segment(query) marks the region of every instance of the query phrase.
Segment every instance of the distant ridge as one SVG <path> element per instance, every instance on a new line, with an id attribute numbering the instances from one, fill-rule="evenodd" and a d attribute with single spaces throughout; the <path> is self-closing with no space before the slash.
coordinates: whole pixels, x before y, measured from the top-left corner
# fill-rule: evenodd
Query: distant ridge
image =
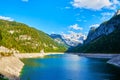
<path id="1" fill-rule="evenodd" d="M 45 33 L 41 31 L 34 28 L 28 26 L 28 25 L 21 23 L 20 23 L 13 21 L 0 20 L 0 46 L 3 46 L 9 49 L 12 49 L 17 50 L 21 53 L 27 53 L 25 52 L 30 53 L 35 52 L 40 53 L 40 51 L 44 49 L 45 52 L 63 52 L 67 50 L 68 49 L 64 46 L 56 42 L 50 37 Z"/>
<path id="2" fill-rule="evenodd" d="M 87 38 L 84 43 L 83 45 L 78 45 L 78 46 L 71 49 L 70 51 L 73 52 L 77 52 L 81 53 L 79 52 L 86 53 L 120 53 L 120 11 L 119 9 L 111 19 L 107 21 L 102 23 L 98 28 L 91 29 L 88 34 Z"/>

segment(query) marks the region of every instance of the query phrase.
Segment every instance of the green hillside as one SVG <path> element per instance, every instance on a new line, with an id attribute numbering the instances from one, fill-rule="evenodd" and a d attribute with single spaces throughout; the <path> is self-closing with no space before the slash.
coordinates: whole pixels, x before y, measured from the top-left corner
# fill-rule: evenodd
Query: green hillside
<path id="1" fill-rule="evenodd" d="M 91 53 L 120 53 L 120 30 L 115 30 L 115 31 L 108 35 L 107 36 L 105 35 L 93 41 L 88 44 L 86 44 L 82 46 L 78 46 L 71 51 L 76 52 Z"/>
<path id="2" fill-rule="evenodd" d="M 15 22 L 8 21 L 2 20 L 0 20 L 0 46 L 3 46 L 10 49 L 14 49 L 20 51 L 22 53 L 28 52 L 30 53 L 35 52 L 39 52 L 44 49 L 45 52 L 62 52 L 66 51 L 66 47 L 55 42 L 53 42 L 55 41 L 46 34 L 45 33 L 34 28 L 32 28 L 26 25 L 26 24 Z"/>

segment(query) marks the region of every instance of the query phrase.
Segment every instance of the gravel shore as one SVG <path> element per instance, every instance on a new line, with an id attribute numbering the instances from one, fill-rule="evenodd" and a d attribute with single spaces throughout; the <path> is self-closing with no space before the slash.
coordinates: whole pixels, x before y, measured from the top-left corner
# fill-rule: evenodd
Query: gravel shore
<path id="1" fill-rule="evenodd" d="M 65 54 L 63 53 L 21 53 L 19 54 L 14 54 L 15 57 L 20 58 L 42 58 L 47 55 L 60 54 Z"/>
<path id="2" fill-rule="evenodd" d="M 120 54 L 99 54 L 101 53 L 94 54 L 91 53 L 91 54 L 86 53 L 88 54 L 84 53 L 78 53 L 77 55 L 86 57 L 91 58 L 99 58 L 110 59 L 106 62 L 109 64 L 111 64 L 115 66 L 120 67 Z"/>

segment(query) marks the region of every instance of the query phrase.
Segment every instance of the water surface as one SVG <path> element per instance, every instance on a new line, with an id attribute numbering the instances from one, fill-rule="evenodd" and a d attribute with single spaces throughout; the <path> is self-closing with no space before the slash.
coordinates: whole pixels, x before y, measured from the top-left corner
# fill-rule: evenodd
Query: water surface
<path id="1" fill-rule="evenodd" d="M 76 55 L 68 54 L 61 55 L 63 54 L 59 55 L 52 55 L 46 56 L 43 58 L 26 59 L 23 59 L 23 61 L 25 64 L 25 65 L 22 71 L 21 76 L 21 80 L 120 80 L 120 69 L 111 65 L 107 64 L 105 59 L 96 59 L 81 57 Z"/>

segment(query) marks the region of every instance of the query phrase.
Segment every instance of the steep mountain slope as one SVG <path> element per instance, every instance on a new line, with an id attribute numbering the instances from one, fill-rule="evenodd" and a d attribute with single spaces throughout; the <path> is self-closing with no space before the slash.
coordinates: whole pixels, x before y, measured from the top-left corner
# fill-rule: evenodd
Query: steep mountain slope
<path id="1" fill-rule="evenodd" d="M 71 47 L 74 47 L 80 44 L 83 44 L 84 39 L 85 41 L 86 36 L 80 33 L 76 33 L 72 31 L 68 34 L 62 34 L 64 40 L 67 44 L 68 45 Z"/>
<path id="2" fill-rule="evenodd" d="M 120 53 L 120 40 L 119 42 L 120 38 L 120 16 L 119 11 L 120 13 L 119 9 L 116 14 L 115 12 L 115 14 L 110 20 L 103 23 L 97 28 L 92 28 L 89 32 L 88 36 L 85 42 L 86 43 L 81 46 L 78 46 L 72 49 L 71 51 L 76 52 L 91 53 Z"/>
<path id="3" fill-rule="evenodd" d="M 79 44 L 83 44 L 84 39 L 85 41 L 86 36 L 80 33 L 70 32 L 72 33 L 66 34 L 60 34 L 62 35 L 58 34 L 51 34 L 50 37 L 54 39 L 56 42 L 61 43 L 69 47 L 74 47 L 78 45 Z"/>
<path id="4" fill-rule="evenodd" d="M 1 32 L 0 39 L 0 46 L 2 46 L 6 47 L 10 49 L 14 49 L 24 53 L 25 52 L 39 52 L 44 49 L 45 52 L 52 52 L 56 51 L 55 52 L 59 51 L 61 52 L 66 50 L 66 47 L 57 43 L 51 38 L 46 34 L 43 32 L 36 29 L 30 27 L 26 25 L 21 23 L 8 21 L 2 20 L 0 20 L 0 34 Z"/>
<path id="5" fill-rule="evenodd" d="M 67 47 L 69 47 L 69 46 L 64 40 L 62 36 L 63 35 L 57 34 L 50 34 L 52 35 L 48 35 L 53 39 L 54 39 L 54 41 L 58 42 L 58 43 L 63 45 Z"/>
<path id="6" fill-rule="evenodd" d="M 102 36 L 103 35 L 107 35 L 113 32 L 117 27 L 116 27 L 119 23 L 120 25 L 120 15 L 119 14 L 120 10 L 118 10 L 112 18 L 108 21 L 102 23 L 97 29 L 93 29 L 92 31 L 90 30 L 86 40 L 85 39 L 85 43 L 88 43 L 92 41 L 93 40 L 97 39 L 97 38 Z"/>
<path id="7" fill-rule="evenodd" d="M 120 30 L 115 30 L 115 31 L 108 35 L 107 36 L 105 35 L 93 41 L 88 44 L 84 44 L 83 46 L 78 46 L 71 51 L 75 52 L 90 53 L 120 53 Z"/>

